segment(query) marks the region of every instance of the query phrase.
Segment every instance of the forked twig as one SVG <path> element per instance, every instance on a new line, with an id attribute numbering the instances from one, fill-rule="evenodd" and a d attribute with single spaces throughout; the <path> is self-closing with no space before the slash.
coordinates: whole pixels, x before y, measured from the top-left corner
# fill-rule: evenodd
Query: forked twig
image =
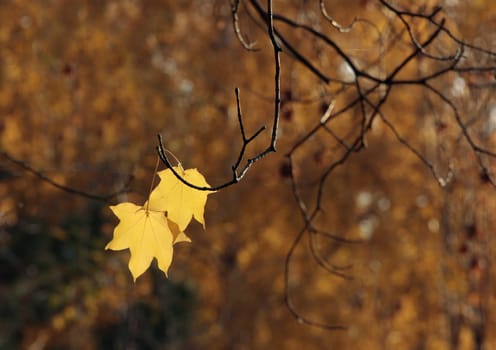
<path id="1" fill-rule="evenodd" d="M 272 9 L 272 0 L 267 0 L 267 30 L 273 50 L 275 64 L 274 85 L 274 109 L 271 136 L 268 146 L 262 151 L 247 160 L 244 166 L 240 168 L 241 162 L 245 154 L 247 146 L 266 128 L 263 126 L 250 137 L 246 137 L 240 103 L 239 88 L 235 89 L 238 119 L 242 141 L 242 145 L 236 161 L 232 167 L 232 179 L 216 186 L 206 187 L 193 184 L 186 180 L 176 171 L 167 157 L 162 137 L 158 134 L 158 142 L 157 151 L 161 160 L 172 172 L 176 178 L 186 185 L 192 188 L 203 191 L 216 191 L 227 187 L 237 183 L 243 178 L 252 165 L 259 161 L 269 154 L 276 151 L 278 127 L 280 112 L 281 99 L 280 86 L 280 55 L 281 49 L 277 43 L 273 20 Z"/>

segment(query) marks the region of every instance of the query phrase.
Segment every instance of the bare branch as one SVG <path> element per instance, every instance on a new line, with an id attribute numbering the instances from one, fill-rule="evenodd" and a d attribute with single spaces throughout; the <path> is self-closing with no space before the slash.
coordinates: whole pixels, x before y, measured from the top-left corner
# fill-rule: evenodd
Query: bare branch
<path id="1" fill-rule="evenodd" d="M 434 165 L 423 155 L 405 139 L 401 135 L 397 130 L 395 126 L 380 112 L 380 118 L 384 123 L 391 131 L 399 142 L 404 146 L 418 158 L 431 172 L 433 176 L 437 181 L 441 187 L 445 187 L 452 180 L 453 174 L 452 168 L 448 173 L 446 177 L 440 176 L 437 172 Z"/>
<path id="2" fill-rule="evenodd" d="M 27 163 L 23 161 L 16 159 L 6 152 L 2 151 L 0 155 L 10 162 L 16 165 L 26 171 L 34 175 L 38 178 L 56 188 L 65 192 L 83 197 L 88 199 L 101 201 L 105 202 L 109 202 L 113 198 L 121 194 L 128 192 L 130 182 L 134 179 L 130 175 L 128 179 L 120 189 L 114 192 L 110 193 L 106 195 L 98 195 L 94 194 L 81 190 L 70 187 L 59 183 L 55 181 L 40 171 L 35 169 Z"/>
<path id="3" fill-rule="evenodd" d="M 351 31 L 352 30 L 354 25 L 357 21 L 358 19 L 355 17 L 352 22 L 352 23 L 345 27 L 341 25 L 330 16 L 327 11 L 325 5 L 324 0 L 319 0 L 320 7 L 322 15 L 323 15 L 335 29 L 342 33 L 346 33 Z"/>
<path id="4" fill-rule="evenodd" d="M 252 165 L 259 161 L 269 154 L 276 151 L 277 137 L 281 101 L 280 92 L 280 56 L 281 48 L 278 46 L 274 29 L 272 14 L 272 2 L 269 0 L 267 2 L 267 12 L 268 34 L 273 48 L 275 65 L 274 84 L 274 107 L 273 122 L 270 141 L 266 149 L 248 159 L 243 167 L 240 170 L 239 167 L 244 156 L 248 144 L 254 140 L 265 128 L 265 126 L 262 127 L 250 137 L 248 139 L 245 133 L 242 114 L 240 105 L 239 90 L 237 87 L 235 90 L 238 118 L 242 140 L 242 146 L 236 161 L 232 168 L 233 176 L 231 180 L 219 185 L 210 187 L 198 186 L 187 181 L 177 172 L 174 169 L 166 154 L 165 149 L 161 135 L 158 135 L 158 142 L 157 151 L 161 160 L 172 172 L 176 178 L 186 185 L 192 188 L 203 191 L 216 191 L 227 187 L 237 183 L 243 178 Z"/>
<path id="5" fill-rule="evenodd" d="M 320 255 L 316 246 L 315 237 L 315 233 L 311 232 L 307 233 L 309 243 L 310 251 L 314 259 L 320 267 L 329 273 L 337 276 L 347 280 L 353 280 L 353 277 L 340 271 L 341 270 L 349 269 L 349 266 L 344 267 L 339 267 L 331 264 L 327 261 Z"/>
<path id="6" fill-rule="evenodd" d="M 259 50 L 255 47 L 256 43 L 257 42 L 250 42 L 245 39 L 240 30 L 239 25 L 238 11 L 239 9 L 240 0 L 231 0 L 231 10 L 232 16 L 233 30 L 238 40 L 245 49 L 249 51 L 257 51 Z"/>
<path id="7" fill-rule="evenodd" d="M 290 269 L 291 261 L 296 249 L 300 242 L 306 232 L 306 226 L 299 231 L 294 240 L 286 256 L 285 263 L 285 273 L 284 271 L 285 284 L 284 299 L 287 307 L 292 316 L 300 323 L 309 325 L 311 326 L 328 330 L 347 330 L 347 327 L 339 325 L 332 325 L 314 321 L 308 318 L 303 316 L 295 307 L 293 303 L 291 298 L 290 281 Z"/>

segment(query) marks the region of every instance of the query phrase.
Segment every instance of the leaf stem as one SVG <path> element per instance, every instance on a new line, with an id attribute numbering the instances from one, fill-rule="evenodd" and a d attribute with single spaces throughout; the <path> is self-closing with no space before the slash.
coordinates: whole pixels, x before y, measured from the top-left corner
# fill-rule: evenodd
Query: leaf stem
<path id="1" fill-rule="evenodd" d="M 183 177 L 185 172 L 184 168 L 183 168 L 181 163 L 177 157 L 169 150 L 164 148 L 164 151 L 168 153 L 176 160 L 177 164 L 177 165 L 181 170 Z"/>
<path id="2" fill-rule="evenodd" d="M 151 194 L 151 193 L 153 189 L 154 182 L 158 169 L 159 162 L 160 160 L 159 156 L 157 156 L 157 159 L 155 167 L 153 174 L 153 176 L 150 187 L 148 197 L 148 201 L 147 199 L 145 211 L 146 215 L 148 215 L 149 205 Z"/>

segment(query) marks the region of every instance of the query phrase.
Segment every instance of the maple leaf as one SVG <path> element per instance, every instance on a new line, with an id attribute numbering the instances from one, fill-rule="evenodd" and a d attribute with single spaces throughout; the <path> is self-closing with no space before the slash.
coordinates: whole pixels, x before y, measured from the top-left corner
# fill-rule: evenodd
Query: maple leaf
<path id="1" fill-rule="evenodd" d="M 167 276 L 169 267 L 172 261 L 173 251 L 173 243 L 186 241 L 190 241 L 188 237 L 176 227 L 172 232 L 169 226 L 168 221 L 163 212 L 151 210 L 146 206 L 139 206 L 129 202 L 124 202 L 110 208 L 113 212 L 120 220 L 119 224 L 115 227 L 113 239 L 108 243 L 105 249 L 117 250 L 130 249 L 131 256 L 129 262 L 129 268 L 133 276 L 134 281 L 148 269 L 154 257 L 158 260 L 158 266 Z"/>
<path id="2" fill-rule="evenodd" d="M 167 218 L 177 224 L 181 233 L 187 227 L 193 217 L 205 228 L 204 217 L 204 209 L 208 195 L 214 191 L 202 191 L 189 187 L 176 178 L 170 169 L 157 172 L 161 180 L 159 184 L 150 194 L 150 202 L 155 210 L 167 212 Z M 180 174 L 186 181 L 200 187 L 210 187 L 201 173 L 196 169 L 190 169 L 184 170 L 182 167 L 178 166 L 173 169 Z"/>
<path id="3" fill-rule="evenodd" d="M 190 238 L 183 232 L 193 217 L 205 226 L 203 216 L 208 192 L 193 189 L 180 182 L 169 169 L 158 173 L 161 179 L 160 184 L 150 193 L 148 201 L 142 206 L 127 202 L 109 207 L 120 221 L 114 230 L 114 238 L 107 244 L 106 249 L 119 250 L 130 249 L 131 256 L 129 262 L 129 268 L 133 277 L 134 281 L 147 270 L 153 259 L 157 259 L 158 267 L 167 275 L 173 257 L 173 245 L 182 242 L 191 242 Z M 180 167 L 176 168 L 186 180 L 200 186 L 209 186 L 202 175 L 195 169 L 184 170 Z"/>

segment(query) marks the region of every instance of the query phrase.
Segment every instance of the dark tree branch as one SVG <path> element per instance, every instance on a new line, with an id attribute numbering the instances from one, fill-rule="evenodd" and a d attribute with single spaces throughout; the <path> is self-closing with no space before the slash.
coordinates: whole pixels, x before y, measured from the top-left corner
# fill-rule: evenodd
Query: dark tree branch
<path id="1" fill-rule="evenodd" d="M 381 113 L 379 113 L 381 119 L 384 123 L 394 135 L 398 142 L 404 146 L 418 158 L 430 171 L 441 187 L 445 187 L 451 180 L 454 175 L 451 168 L 446 177 L 443 177 L 438 174 L 433 163 L 428 160 L 423 154 L 414 147 L 404 138 L 401 135 L 394 125 Z"/>
<path id="2" fill-rule="evenodd" d="M 342 267 L 336 266 L 331 264 L 320 255 L 317 248 L 315 238 L 316 236 L 314 232 L 310 232 L 307 234 L 308 240 L 308 245 L 310 249 L 312 256 L 319 266 L 327 272 L 347 280 L 353 280 L 353 277 L 340 271 L 341 270 L 345 270 L 350 268 L 350 266 Z"/>
<path id="3" fill-rule="evenodd" d="M 65 192 L 83 197 L 88 199 L 102 201 L 108 203 L 111 199 L 121 194 L 128 192 L 130 183 L 134 177 L 130 176 L 124 184 L 121 189 L 106 195 L 98 195 L 94 194 L 81 190 L 70 187 L 59 183 L 55 181 L 40 171 L 35 169 L 31 166 L 25 162 L 17 159 L 13 157 L 5 151 L 1 151 L 0 155 L 10 162 L 21 168 L 26 171 L 32 174 L 41 180 L 60 190 Z"/>
<path id="4" fill-rule="evenodd" d="M 216 191 L 227 187 L 237 183 L 243 178 L 252 165 L 259 161 L 269 154 L 276 151 L 278 127 L 280 112 L 281 99 L 280 92 L 280 55 L 281 49 L 277 42 L 274 28 L 272 10 L 272 0 L 267 0 L 267 30 L 273 50 L 275 64 L 274 85 L 274 110 L 271 135 L 269 145 L 262 151 L 247 160 L 245 164 L 241 169 L 239 168 L 247 147 L 265 128 L 265 126 L 260 128 L 253 136 L 246 138 L 240 104 L 239 89 L 235 89 L 239 125 L 243 144 L 238 155 L 237 160 L 232 167 L 232 171 L 233 175 L 232 179 L 219 185 L 210 187 L 198 186 L 187 181 L 176 171 L 167 157 L 161 135 L 158 135 L 158 141 L 157 151 L 161 160 L 172 172 L 176 178 L 186 185 L 192 188 L 203 191 Z"/>
<path id="5" fill-rule="evenodd" d="M 291 298 L 290 283 L 290 267 L 292 258 L 295 252 L 297 247 L 307 231 L 307 227 L 304 227 L 299 231 L 292 244 L 286 256 L 285 263 L 285 270 L 284 274 L 285 280 L 285 284 L 284 299 L 287 307 L 292 316 L 300 323 L 309 325 L 315 327 L 330 330 L 347 330 L 347 328 L 343 326 L 339 325 L 332 325 L 311 320 L 301 314 L 295 307 Z"/>

